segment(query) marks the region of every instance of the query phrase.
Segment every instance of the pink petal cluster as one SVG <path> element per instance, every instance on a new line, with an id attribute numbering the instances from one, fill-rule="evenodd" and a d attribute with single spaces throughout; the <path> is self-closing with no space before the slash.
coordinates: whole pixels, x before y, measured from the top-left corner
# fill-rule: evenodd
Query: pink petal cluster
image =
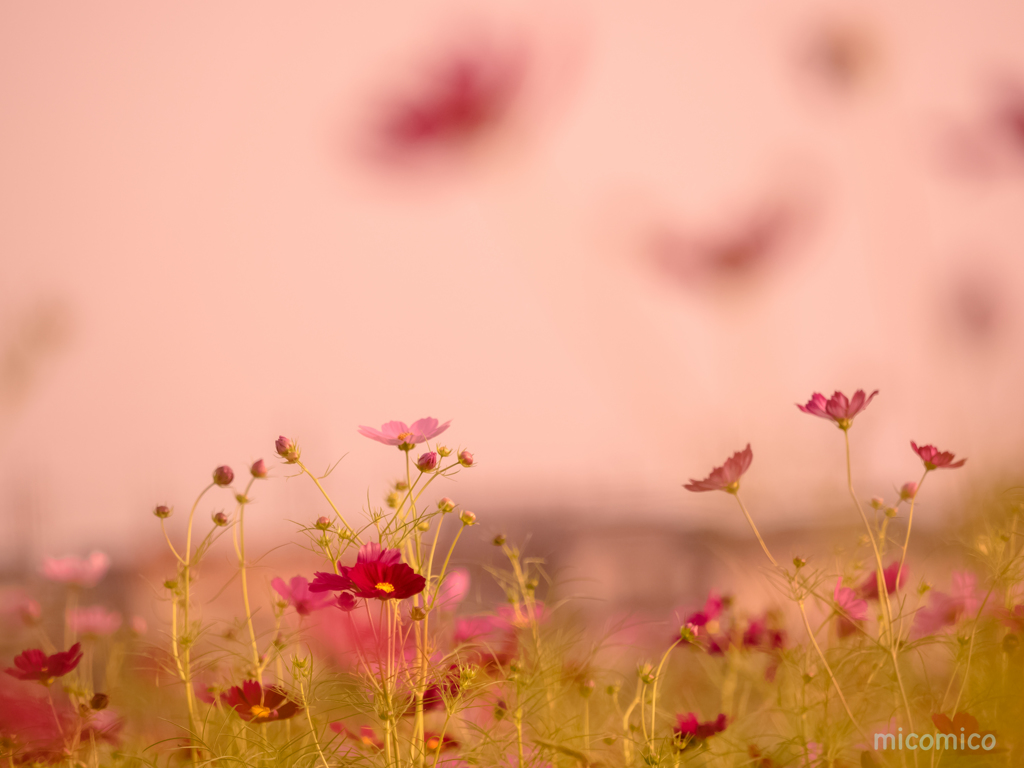
<path id="1" fill-rule="evenodd" d="M 327 607 L 336 602 L 330 595 L 318 592 L 311 592 L 308 580 L 300 576 L 295 576 L 287 583 L 280 577 L 273 579 L 271 583 L 272 588 L 301 616 L 306 616 L 313 612 Z"/>
<path id="2" fill-rule="evenodd" d="M 905 564 L 901 571 L 899 561 L 894 561 L 883 570 L 884 580 L 887 593 L 892 594 L 905 584 L 908 568 Z M 857 592 L 860 597 L 871 600 L 879 599 L 877 574 L 872 571 L 857 588 Z M 897 573 L 899 569 L 899 578 L 897 584 Z"/>
<path id="3" fill-rule="evenodd" d="M 913 441 L 910 442 L 911 446 L 913 450 L 921 459 L 927 471 L 931 471 L 937 469 L 953 469 L 961 467 L 966 463 L 966 459 L 954 462 L 955 455 L 950 452 L 941 452 L 932 445 L 927 445 L 919 446 Z"/>
<path id="4" fill-rule="evenodd" d="M 725 462 L 723 466 L 714 468 L 708 477 L 703 480 L 692 480 L 683 487 L 692 492 L 714 491 L 719 490 L 734 493 L 738 492 L 740 478 L 748 469 L 752 461 L 752 453 L 750 444 L 743 450 L 735 453 Z"/>
<path id="5" fill-rule="evenodd" d="M 936 591 L 931 592 L 929 605 L 917 612 L 913 626 L 914 634 L 919 637 L 935 633 L 946 627 L 955 625 L 963 615 L 972 616 L 978 611 L 981 602 L 976 589 L 977 577 L 971 572 L 952 572 L 952 588 L 949 594 Z"/>
<path id="6" fill-rule="evenodd" d="M 123 620 L 119 613 L 109 611 L 101 606 L 91 606 L 76 609 L 69 612 L 67 618 L 68 624 L 73 631 L 81 635 L 91 637 L 98 637 L 111 635 L 119 629 Z"/>
<path id="7" fill-rule="evenodd" d="M 50 580 L 74 586 L 90 588 L 95 586 L 102 578 L 109 569 L 111 562 L 108 556 L 104 552 L 94 551 L 86 558 L 82 559 L 72 556 L 61 558 L 45 558 L 41 569 L 43 576 Z"/>
<path id="8" fill-rule="evenodd" d="M 852 420 L 869 405 L 872 399 L 878 394 L 877 390 L 866 396 L 864 390 L 857 390 L 851 399 L 839 391 L 834 392 L 831 398 L 826 399 L 821 393 L 814 393 L 809 401 L 804 405 L 796 404 L 802 412 L 829 420 L 836 424 L 840 429 L 847 430 L 852 424 Z"/>
<path id="9" fill-rule="evenodd" d="M 436 418 L 427 417 L 418 420 L 409 425 L 400 421 L 391 421 L 386 423 L 378 430 L 365 426 L 360 426 L 358 432 L 364 436 L 384 444 L 397 446 L 404 450 L 409 450 L 417 444 L 423 443 L 444 432 L 450 426 L 450 421 L 440 424 Z"/>
<path id="10" fill-rule="evenodd" d="M 853 589 L 842 587 L 842 578 L 837 581 L 834 591 L 834 601 L 840 610 L 838 626 L 839 637 L 844 637 L 856 632 L 857 628 L 853 621 L 866 621 L 868 605 L 866 601 L 857 597 L 857 592 Z"/>

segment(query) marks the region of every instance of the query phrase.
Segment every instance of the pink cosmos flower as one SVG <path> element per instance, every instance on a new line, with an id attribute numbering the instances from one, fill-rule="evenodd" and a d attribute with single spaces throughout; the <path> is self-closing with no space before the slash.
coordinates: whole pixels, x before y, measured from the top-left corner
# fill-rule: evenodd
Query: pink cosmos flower
<path id="1" fill-rule="evenodd" d="M 399 421 L 391 421 L 382 425 L 381 430 L 377 430 L 366 426 L 360 426 L 358 430 L 360 434 L 384 444 L 397 446 L 402 450 L 410 450 L 417 444 L 425 442 L 444 432 L 450 424 L 450 420 L 440 425 L 436 418 L 429 417 L 416 420 L 411 426 Z"/>
<path id="2" fill-rule="evenodd" d="M 469 590 L 470 584 L 469 572 L 463 568 L 456 568 L 447 574 L 443 582 L 437 589 L 436 606 L 444 610 L 454 611 L 464 599 Z"/>
<path id="3" fill-rule="evenodd" d="M 110 567 L 111 562 L 107 554 L 94 550 L 85 560 L 72 556 L 61 558 L 45 558 L 41 569 L 43 576 L 51 580 L 73 586 L 90 588 L 95 586 L 102 578 Z"/>
<path id="4" fill-rule="evenodd" d="M 329 724 L 331 730 L 345 739 L 353 742 L 363 747 L 370 747 L 376 750 L 380 750 L 384 748 L 384 743 L 376 733 L 372 727 L 364 725 L 360 727 L 359 734 L 356 734 L 340 722 L 334 722 Z"/>
<path id="5" fill-rule="evenodd" d="M 67 619 L 69 625 L 73 631 L 87 637 L 98 637 L 111 635 L 118 630 L 122 622 L 122 618 L 119 613 L 108 611 L 101 606 L 92 606 L 75 609 L 69 612 Z"/>
<path id="6" fill-rule="evenodd" d="M 287 583 L 280 577 L 273 579 L 271 583 L 272 588 L 281 595 L 288 604 L 294 607 L 299 616 L 306 616 L 313 612 L 327 607 L 336 602 L 334 598 L 320 592 L 311 592 L 309 582 L 301 576 L 295 576 Z"/>
<path id="7" fill-rule="evenodd" d="M 908 568 L 905 564 L 899 574 L 899 579 L 897 584 L 897 571 L 900 567 L 898 561 L 894 561 L 883 570 L 884 580 L 887 593 L 892 594 L 906 582 Z M 877 573 L 871 572 L 858 587 L 856 591 L 860 597 L 871 600 L 879 600 Z"/>
<path id="8" fill-rule="evenodd" d="M 952 589 L 950 595 L 933 590 L 929 605 L 916 613 L 913 627 L 914 633 L 918 637 L 932 634 L 946 627 L 955 625 L 963 615 L 973 615 L 977 612 L 981 602 L 976 592 L 976 576 L 969 572 L 952 572 Z"/>
<path id="9" fill-rule="evenodd" d="M 953 462 L 955 455 L 949 452 L 941 452 L 932 445 L 924 445 L 919 447 L 914 441 L 911 441 L 911 446 L 914 451 L 921 458 L 927 471 L 944 468 L 949 469 L 953 469 L 961 467 L 965 464 L 966 459 L 962 459 L 957 462 Z"/>
<path id="10" fill-rule="evenodd" d="M 803 412 L 833 421 L 840 429 L 848 430 L 852 424 L 853 419 L 868 406 L 872 399 L 878 394 L 878 389 L 866 396 L 864 390 L 857 390 L 851 399 L 837 390 L 828 400 L 820 393 L 814 393 L 806 405 L 796 405 Z"/>
<path id="11" fill-rule="evenodd" d="M 867 620 L 867 601 L 858 598 L 855 590 L 843 587 L 841 578 L 837 581 L 834 591 L 834 600 L 837 606 L 842 612 L 839 616 L 838 632 L 840 637 L 845 637 L 856 632 L 857 626 L 852 622 Z"/>
<path id="12" fill-rule="evenodd" d="M 698 492 L 722 490 L 734 494 L 739 490 L 739 478 L 748 470 L 752 460 L 752 452 L 749 443 L 744 450 L 735 453 L 727 460 L 723 466 L 714 468 L 707 478 L 699 481 L 692 479 L 684 487 L 689 491 Z"/>

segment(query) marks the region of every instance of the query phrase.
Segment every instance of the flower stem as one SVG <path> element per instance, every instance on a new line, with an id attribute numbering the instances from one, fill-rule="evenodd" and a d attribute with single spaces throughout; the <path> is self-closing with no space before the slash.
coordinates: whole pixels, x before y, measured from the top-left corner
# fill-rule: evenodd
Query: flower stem
<path id="1" fill-rule="evenodd" d="M 777 568 L 780 566 L 769 551 L 756 526 L 752 518 L 741 499 L 738 492 L 733 493 L 754 534 L 761 546 L 765 554 L 773 566 Z"/>

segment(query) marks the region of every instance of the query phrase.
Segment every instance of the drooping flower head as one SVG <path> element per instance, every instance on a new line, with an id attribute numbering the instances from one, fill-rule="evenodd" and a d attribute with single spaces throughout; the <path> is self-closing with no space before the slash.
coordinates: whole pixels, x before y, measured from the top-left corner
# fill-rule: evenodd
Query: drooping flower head
<path id="1" fill-rule="evenodd" d="M 280 577 L 273 579 L 271 583 L 272 588 L 290 605 L 294 607 L 299 616 L 306 616 L 315 611 L 328 607 L 336 601 L 333 597 L 323 594 L 321 589 L 316 592 L 311 591 L 309 583 L 306 579 L 300 576 L 295 576 L 287 583 Z"/>
<path id="2" fill-rule="evenodd" d="M 796 404 L 802 412 L 820 417 L 831 421 L 844 431 L 849 429 L 855 416 L 864 410 L 878 393 L 878 389 L 866 396 L 864 390 L 857 390 L 851 399 L 839 391 L 834 392 L 831 398 L 826 399 L 821 393 L 814 393 L 809 401 L 804 405 Z"/>
<path id="3" fill-rule="evenodd" d="M 24 651 L 14 659 L 15 668 L 6 668 L 6 673 L 18 679 L 26 681 L 37 681 L 48 687 L 56 678 L 67 674 L 75 669 L 81 660 L 82 656 L 79 643 L 75 643 L 70 649 L 52 654 L 48 656 L 38 649 L 31 649 Z"/>
<path id="4" fill-rule="evenodd" d="M 67 620 L 69 625 L 74 632 L 89 637 L 100 637 L 114 634 L 121 626 L 122 618 L 119 613 L 109 611 L 101 606 L 90 606 L 76 609 L 69 612 Z"/>
<path id="5" fill-rule="evenodd" d="M 691 712 L 684 715 L 677 715 L 677 724 L 674 729 L 674 733 L 683 750 L 703 744 L 709 738 L 725 730 L 727 726 L 727 719 L 725 714 L 719 714 L 716 719 L 704 722 L 699 722 L 696 714 Z"/>
<path id="6" fill-rule="evenodd" d="M 834 592 L 834 601 L 840 610 L 838 626 L 839 637 L 845 637 L 855 632 L 857 628 L 853 621 L 862 621 L 867 619 L 868 607 L 866 601 L 857 597 L 856 591 L 850 588 L 842 587 L 842 579 L 837 580 Z"/>
<path id="7" fill-rule="evenodd" d="M 739 478 L 748 470 L 752 460 L 752 452 L 749 443 L 744 450 L 735 453 L 725 462 L 723 466 L 714 468 L 708 477 L 703 480 L 692 480 L 684 486 L 689 491 L 698 492 L 722 490 L 734 494 L 739 490 Z"/>
<path id="8" fill-rule="evenodd" d="M 955 455 L 950 452 L 941 452 L 932 445 L 927 445 L 919 446 L 913 441 L 911 441 L 911 446 L 913 450 L 922 460 L 927 471 L 931 471 L 937 469 L 953 469 L 961 467 L 965 464 L 966 459 L 954 462 Z"/>
<path id="9" fill-rule="evenodd" d="M 289 700 L 284 692 L 275 686 L 262 686 L 257 680 L 245 680 L 241 686 L 234 686 L 220 696 L 222 701 L 237 712 L 243 720 L 258 723 L 289 719 L 301 711 L 296 703 Z"/>
<path id="10" fill-rule="evenodd" d="M 90 588 L 95 586 L 102 578 L 110 567 L 111 562 L 109 557 L 103 552 L 93 551 L 85 560 L 72 556 L 61 558 L 44 558 L 42 568 L 42 575 L 52 581 L 63 583 L 73 586 Z"/>
<path id="11" fill-rule="evenodd" d="M 411 426 L 399 421 L 391 421 L 386 423 L 378 430 L 365 426 L 360 426 L 358 430 L 361 435 L 387 445 L 397 446 L 400 450 L 409 451 L 417 444 L 425 442 L 444 432 L 450 426 L 450 421 L 440 424 L 437 419 L 430 417 L 417 420 Z"/>
<path id="12" fill-rule="evenodd" d="M 899 561 L 894 561 L 883 570 L 884 579 L 887 593 L 891 594 L 902 587 L 907 577 L 907 568 L 905 564 L 901 571 Z M 860 597 L 867 599 L 875 600 L 879 599 L 877 573 L 870 573 L 856 590 Z M 899 577 L 897 582 L 897 571 L 899 571 Z"/>

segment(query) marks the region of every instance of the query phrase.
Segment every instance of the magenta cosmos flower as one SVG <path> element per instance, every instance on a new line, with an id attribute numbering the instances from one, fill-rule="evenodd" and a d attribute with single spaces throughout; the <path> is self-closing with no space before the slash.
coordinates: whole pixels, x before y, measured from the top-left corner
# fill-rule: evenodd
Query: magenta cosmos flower
<path id="1" fill-rule="evenodd" d="M 941 452 L 932 445 L 924 445 L 919 447 L 914 441 L 911 441 L 911 446 L 914 452 L 921 458 L 927 471 L 931 471 L 937 469 L 953 469 L 961 467 L 965 464 L 966 459 L 954 462 L 955 455 L 950 452 Z"/>
<path id="2" fill-rule="evenodd" d="M 692 712 L 685 715 L 677 715 L 677 724 L 674 730 L 674 734 L 681 744 L 681 750 L 702 745 L 707 739 L 725 730 L 727 726 L 727 719 L 725 714 L 719 714 L 716 719 L 700 723 L 696 715 Z"/>
<path id="3" fill-rule="evenodd" d="M 739 488 L 739 479 L 748 469 L 752 460 L 752 451 L 749 443 L 744 450 L 735 453 L 725 462 L 723 466 L 714 468 L 707 478 L 699 481 L 692 479 L 684 487 L 688 490 L 694 492 L 714 491 L 720 490 L 735 494 Z"/>
<path id="4" fill-rule="evenodd" d="M 77 667 L 82 657 L 79 643 L 75 643 L 71 648 L 66 651 L 58 652 L 48 656 L 38 649 L 30 649 L 23 652 L 14 659 L 15 668 L 6 668 L 6 673 L 21 680 L 28 681 L 36 681 L 48 686 L 57 678 L 67 674 Z"/>
<path id="5" fill-rule="evenodd" d="M 450 421 L 440 424 L 437 419 L 427 417 L 418 420 L 409 425 L 399 421 L 391 421 L 386 423 L 378 430 L 365 426 L 360 426 L 358 430 L 360 434 L 384 444 L 397 446 L 402 450 L 409 451 L 417 444 L 425 442 L 444 432 L 450 426 Z"/>
<path id="6" fill-rule="evenodd" d="M 834 591 L 834 601 L 841 612 L 839 616 L 838 633 L 840 637 L 845 637 L 856 632 L 854 621 L 861 621 L 866 620 L 868 612 L 868 606 L 866 601 L 858 598 L 855 589 L 842 587 L 842 578 L 837 581 Z"/>
<path id="7" fill-rule="evenodd" d="M 240 686 L 234 686 L 220 696 L 223 702 L 236 711 L 243 720 L 258 723 L 289 719 L 301 711 L 296 703 L 287 699 L 286 694 L 275 686 L 264 687 L 255 680 L 247 680 Z"/>
<path id="8" fill-rule="evenodd" d="M 75 609 L 69 612 L 67 619 L 69 625 L 74 632 L 89 637 L 98 637 L 112 635 L 119 629 L 122 623 L 122 616 L 118 613 L 109 611 L 101 606 L 92 606 Z"/>
<path id="9" fill-rule="evenodd" d="M 394 563 L 388 564 L 381 561 L 358 563 L 347 571 L 355 596 L 367 599 L 374 598 L 382 600 L 397 599 L 405 599 L 423 591 L 425 587 L 425 578 L 417 573 L 405 563 Z"/>
<path id="10" fill-rule="evenodd" d="M 853 419 L 868 406 L 872 399 L 878 394 L 878 389 L 866 396 L 864 390 L 857 390 L 851 399 L 837 390 L 828 400 L 820 393 L 814 393 L 806 405 L 796 405 L 803 412 L 833 421 L 842 430 L 848 430 L 852 424 Z"/>
<path id="11" fill-rule="evenodd" d="M 280 577 L 273 579 L 271 583 L 272 588 L 290 605 L 294 607 L 299 616 L 307 616 L 314 611 L 325 608 L 336 602 L 334 598 L 323 594 L 311 592 L 308 580 L 300 576 L 295 576 L 287 583 Z"/>
<path id="12" fill-rule="evenodd" d="M 61 558 L 44 558 L 42 569 L 43 576 L 52 581 L 64 583 L 73 586 L 93 588 L 102 578 L 110 567 L 111 561 L 104 552 L 94 551 L 85 560 L 72 556 Z"/>
<path id="13" fill-rule="evenodd" d="M 348 591 L 353 589 L 352 582 L 348 575 L 351 568 L 343 565 L 337 561 L 338 573 L 315 572 L 314 580 L 309 587 L 310 592 L 341 591 Z M 386 566 L 394 565 L 400 562 L 401 556 L 399 549 L 386 549 L 376 542 L 370 542 L 360 547 L 357 557 L 357 565 L 368 563 L 380 563 Z"/>
<path id="14" fill-rule="evenodd" d="M 897 589 L 902 587 L 907 577 L 907 566 L 904 566 L 901 571 L 898 561 L 893 561 L 883 572 L 887 594 L 893 594 Z M 879 596 L 877 574 L 872 571 L 856 589 L 860 596 L 866 599 L 877 600 Z M 899 578 L 897 583 L 897 571 L 899 571 Z"/>

